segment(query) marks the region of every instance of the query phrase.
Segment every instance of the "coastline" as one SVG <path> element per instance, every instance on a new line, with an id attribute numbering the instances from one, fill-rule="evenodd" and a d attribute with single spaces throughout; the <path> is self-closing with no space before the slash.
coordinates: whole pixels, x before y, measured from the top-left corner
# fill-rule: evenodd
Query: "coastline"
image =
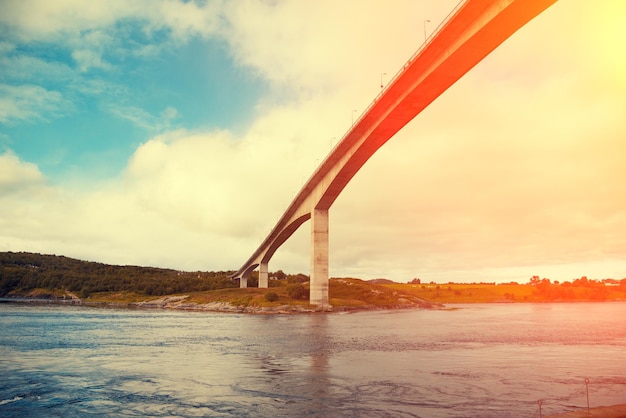
<path id="1" fill-rule="evenodd" d="M 422 309 L 446 309 L 444 305 L 425 301 L 407 304 L 401 303 L 391 306 L 364 305 L 360 306 L 330 306 L 318 307 L 306 304 L 298 304 L 270 306 L 248 305 L 237 305 L 224 301 L 218 301 L 205 303 L 187 302 L 189 295 L 175 295 L 173 296 L 164 296 L 146 301 L 132 302 L 100 301 L 88 301 L 76 297 L 70 298 L 40 298 L 18 297 L 0 297 L 0 303 L 9 303 L 43 305 L 55 305 L 78 306 L 98 308 L 125 309 L 163 309 L 198 312 L 237 313 L 260 315 L 285 314 L 303 314 L 350 312 L 381 310 Z"/>
<path id="2" fill-rule="evenodd" d="M 565 301 L 504 301 L 500 300 L 465 302 L 449 302 L 443 303 L 412 297 L 410 300 L 404 297 L 400 298 L 397 303 L 380 305 L 372 304 L 338 304 L 319 307 L 303 303 L 279 304 L 273 305 L 250 303 L 237 304 L 222 300 L 215 300 L 202 303 L 191 301 L 193 295 L 168 295 L 146 300 L 132 301 L 109 300 L 105 299 L 88 300 L 80 298 L 74 294 L 67 293 L 61 297 L 49 294 L 33 296 L 15 295 L 0 297 L 0 303 L 8 303 L 42 305 L 59 305 L 117 309 L 164 309 L 194 312 L 206 312 L 260 315 L 290 314 L 342 313 L 381 310 L 427 309 L 448 310 L 460 309 L 454 305 L 462 304 L 485 303 L 489 304 L 532 303 L 578 303 L 599 302 L 603 303 L 618 302 L 624 302 L 624 300 L 613 300 L 599 301 L 587 300 Z"/>

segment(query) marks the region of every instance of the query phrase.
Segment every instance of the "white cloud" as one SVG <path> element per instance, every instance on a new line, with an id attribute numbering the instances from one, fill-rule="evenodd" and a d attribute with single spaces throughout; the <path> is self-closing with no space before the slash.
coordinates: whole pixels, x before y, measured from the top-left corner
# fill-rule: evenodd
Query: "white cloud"
<path id="1" fill-rule="evenodd" d="M 147 4 L 143 2 L 112 2 L 100 1 L 84 2 L 80 0 L 60 0 L 52 2 L 41 0 L 3 0 L 0 22 L 12 29 L 17 36 L 23 41 L 48 40 L 69 34 L 78 34 L 82 31 L 98 27 L 109 26 L 119 19 L 140 14 Z"/>
<path id="2" fill-rule="evenodd" d="M 70 43 L 81 37 L 85 43 L 94 44 L 98 37 L 99 47 L 112 40 L 102 29 L 113 30 L 116 23 L 131 19 L 141 22 L 147 34 L 155 30 L 168 29 L 174 37 L 184 40 L 190 36 L 208 36 L 216 32 L 220 26 L 220 0 L 200 3 L 169 0 L 147 0 L 110 2 L 103 0 L 85 2 L 81 0 L 59 0 L 52 2 L 44 0 L 4 0 L 1 6 L 0 24 L 5 24 L 20 41 L 49 41 L 53 39 Z"/>
<path id="3" fill-rule="evenodd" d="M 426 4 L 406 0 L 358 2 L 347 1 L 341 2 L 326 0 L 312 3 L 295 1 L 267 2 L 245 0 L 226 4 L 226 15 L 231 25 L 226 34 L 238 63 L 256 68 L 267 79 L 279 85 L 285 85 L 307 94 L 332 93 L 338 89 L 352 88 L 351 94 L 362 100 L 368 100 L 379 91 L 381 73 L 387 73 L 385 84 L 423 41 L 423 20 L 430 19 L 433 26 L 444 18 L 457 2 L 453 0 Z"/>
<path id="4" fill-rule="evenodd" d="M 175 108 L 168 106 L 157 116 L 152 115 L 145 110 L 134 106 L 122 106 L 118 104 L 109 104 L 106 108 L 109 112 L 120 118 L 125 119 L 131 122 L 135 125 L 152 133 L 162 132 L 170 128 L 173 121 L 177 118 L 178 114 L 177 110 Z"/>
<path id="5" fill-rule="evenodd" d="M 73 111 L 73 106 L 60 92 L 46 89 L 40 86 L 27 84 L 16 86 L 0 84 L 0 123 L 9 124 L 19 121 L 40 120 L 45 121 L 52 117 L 58 117 Z"/>
<path id="6" fill-rule="evenodd" d="M 0 188 L 1 194 L 22 190 L 28 190 L 34 186 L 38 186 L 44 183 L 44 178 L 38 168 L 35 164 L 20 161 L 18 157 L 10 151 L 0 154 Z"/>
<path id="7" fill-rule="evenodd" d="M 171 0 L 122 2 L 66 0 L 54 1 L 34 0 L 16 1 L 8 0 L 0 3 L 0 25 L 7 40 L 0 43 L 0 64 L 3 68 L 0 83 L 7 83 L 0 86 L 0 123 L 11 123 L 32 120 L 47 120 L 64 115 L 73 108 L 72 101 L 79 102 L 84 95 L 109 97 L 116 107 L 127 93 L 121 85 L 115 85 L 115 78 L 101 79 L 89 71 L 97 69 L 113 73 L 120 70 L 116 65 L 127 60 L 128 56 L 154 56 L 165 49 L 171 48 L 196 36 L 207 37 L 217 33 L 221 24 L 220 2 L 184 2 Z M 169 113 L 161 120 L 142 109 L 132 105 L 127 106 L 123 106 L 115 111 L 118 116 L 128 119 L 140 127 L 162 131 L 175 118 Z M 51 45 L 51 53 L 42 58 L 29 52 L 31 46 L 35 50 Z M 68 51 L 75 64 L 64 61 L 64 50 Z M 15 51 L 15 43 L 25 47 Z"/>
<path id="8" fill-rule="evenodd" d="M 45 80 L 55 82 L 67 82 L 73 79 L 75 75 L 71 68 L 62 63 L 46 61 L 40 58 L 29 56 L 8 53 L 4 55 L 0 55 L 0 66 L 3 70 L 2 76 L 5 80 L 12 80 L 14 85 L 18 83 L 25 83 L 31 80 Z"/>
<path id="9" fill-rule="evenodd" d="M 1 41 L 0 42 L 0 54 L 4 54 L 12 51 L 15 49 L 15 45 L 12 44 L 7 42 Z"/>
<path id="10" fill-rule="evenodd" d="M 84 72 L 92 68 L 98 68 L 107 69 L 111 67 L 110 64 L 102 60 L 101 54 L 97 53 L 92 50 L 80 49 L 72 52 L 72 57 L 78 65 L 80 71 Z"/>
<path id="11" fill-rule="evenodd" d="M 178 111 L 174 108 L 170 106 L 169 106 L 160 113 L 160 118 L 165 121 L 170 122 L 174 120 L 178 117 Z"/>
<path id="12" fill-rule="evenodd" d="M 221 13 L 222 7 L 222 0 L 215 0 L 201 3 L 193 2 L 182 2 L 171 0 L 166 0 L 158 3 L 155 8 L 155 11 L 150 18 L 152 24 L 156 27 L 165 27 L 171 30 L 174 38 L 184 40 L 190 37 L 199 35 L 205 37 L 214 35 L 222 29 L 222 18 Z"/>
<path id="13" fill-rule="evenodd" d="M 313 169 L 330 149 L 330 138 L 325 131 L 321 136 L 319 128 L 303 129 L 312 103 L 286 108 L 275 108 L 260 117 L 242 138 L 236 138 L 227 132 L 199 133 L 176 131 L 155 137 L 138 148 L 129 164 L 125 179 L 137 193 L 143 206 L 166 218 L 175 219 L 182 224 L 227 236 L 239 237 L 252 236 L 256 239 L 262 238 Z M 314 105 L 319 122 L 333 119 L 319 110 L 320 103 Z M 259 219 L 258 213 L 268 214 L 267 218 Z M 320 137 L 325 138 L 324 142 L 319 141 Z"/>
<path id="14" fill-rule="evenodd" d="M 174 47 L 194 37 L 209 37 L 218 33 L 221 26 L 220 1 L 200 2 L 186 2 L 171 0 L 161 0 L 117 1 L 113 2 L 97 0 L 86 2 L 79 0 L 61 0 L 57 1 L 33 0 L 16 1 L 8 0 L 0 3 L 0 26 L 6 39 L 14 43 L 4 42 L 0 45 L 0 55 L 14 51 L 13 43 L 53 45 L 57 49 L 68 49 L 79 73 L 85 73 L 93 69 L 110 71 L 115 69 L 116 64 L 106 58 L 114 57 L 123 61 L 129 56 L 154 56 L 165 49 Z M 42 66 L 24 68 L 23 72 L 17 73 L 11 65 L 7 67 L 14 78 L 36 80 L 38 76 L 36 70 Z M 11 64 L 19 60 L 29 59 L 23 49 L 19 57 L 1 58 Z M 52 67 L 54 62 L 46 62 L 48 67 Z M 79 74 L 74 74 L 77 80 Z"/>

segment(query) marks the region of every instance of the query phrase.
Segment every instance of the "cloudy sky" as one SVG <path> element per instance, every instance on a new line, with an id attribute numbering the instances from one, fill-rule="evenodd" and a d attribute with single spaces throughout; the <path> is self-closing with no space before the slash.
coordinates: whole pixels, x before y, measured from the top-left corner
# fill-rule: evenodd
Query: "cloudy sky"
<path id="1" fill-rule="evenodd" d="M 457 0 L 298 1 L 294 0 L 183 1 L 171 0 L 93 1 L 0 0 L 0 251 L 33 251 L 108 263 L 166 267 L 184 270 L 236 270 L 251 255 L 315 168 L 389 79 L 456 5 Z M 330 276 L 448 281 L 526 281 L 533 275 L 559 280 L 626 277 L 626 3 L 621 0 L 560 0 L 509 39 L 427 108 L 374 155 L 339 197 L 330 211 Z M 273 257 L 269 271 L 309 272 L 309 224 L 305 224 Z"/>

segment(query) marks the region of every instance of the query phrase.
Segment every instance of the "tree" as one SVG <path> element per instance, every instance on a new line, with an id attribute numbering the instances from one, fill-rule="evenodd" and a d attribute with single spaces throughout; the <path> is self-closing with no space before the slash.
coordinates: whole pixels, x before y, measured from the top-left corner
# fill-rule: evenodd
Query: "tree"
<path id="1" fill-rule="evenodd" d="M 287 285 L 286 291 L 289 296 L 293 299 L 300 300 L 305 300 L 309 298 L 309 293 L 306 287 L 299 283 L 294 284 Z"/>
<path id="2" fill-rule="evenodd" d="M 288 283 L 303 283 L 309 281 L 309 276 L 306 275 L 301 273 L 299 273 L 295 275 L 290 274 L 286 276 Z"/>
<path id="3" fill-rule="evenodd" d="M 573 281 L 573 285 L 577 287 L 585 287 L 588 285 L 589 281 L 587 277 L 586 276 L 582 276 L 580 279 L 576 279 Z"/>
<path id="4" fill-rule="evenodd" d="M 278 300 L 279 298 L 279 296 L 274 292 L 269 292 L 265 294 L 265 299 L 270 302 L 273 302 Z"/>

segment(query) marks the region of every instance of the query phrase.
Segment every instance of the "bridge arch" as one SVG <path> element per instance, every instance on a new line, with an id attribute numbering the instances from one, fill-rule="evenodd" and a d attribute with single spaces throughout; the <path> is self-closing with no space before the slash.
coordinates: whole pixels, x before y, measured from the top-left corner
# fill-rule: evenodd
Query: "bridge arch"
<path id="1" fill-rule="evenodd" d="M 311 218 L 311 213 L 306 213 L 293 221 L 284 229 L 282 231 L 270 245 L 261 260 L 261 263 L 269 263 L 270 260 L 279 247 L 291 237 L 300 226 Z"/>

